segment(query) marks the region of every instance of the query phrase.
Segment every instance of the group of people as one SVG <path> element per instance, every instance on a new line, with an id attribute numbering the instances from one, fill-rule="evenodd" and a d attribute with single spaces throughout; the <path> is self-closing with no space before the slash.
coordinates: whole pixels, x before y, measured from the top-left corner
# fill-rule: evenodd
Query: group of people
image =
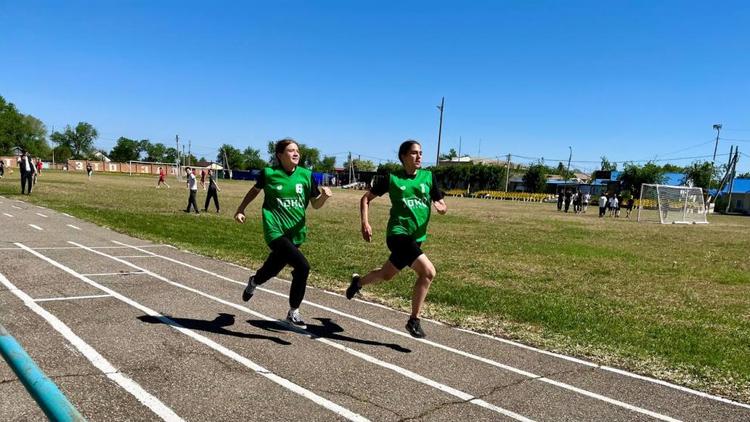
<path id="1" fill-rule="evenodd" d="M 561 191 L 558 193 L 557 206 L 558 211 L 563 211 L 564 206 L 564 212 L 569 212 L 570 205 L 573 204 L 573 209 L 576 214 L 585 213 L 589 205 L 592 196 L 588 193 L 572 192 L 569 189 L 564 192 Z"/>
<path id="2" fill-rule="evenodd" d="M 412 296 L 412 312 L 406 324 L 407 330 L 413 337 L 425 338 L 419 316 L 431 283 L 436 274 L 435 267 L 420 248 L 425 239 L 432 206 L 441 214 L 446 214 L 447 207 L 432 173 L 421 168 L 422 158 L 421 146 L 417 141 L 407 140 L 401 144 L 398 154 L 402 166 L 399 170 L 379 179 L 360 199 L 361 234 L 364 240 L 371 243 L 374 234 L 369 223 L 369 203 L 388 192 L 392 203 L 386 233 L 386 244 L 391 254 L 381 267 L 362 276 L 353 274 L 345 295 L 350 300 L 366 285 L 390 280 L 408 265 L 418 274 Z M 247 302 L 254 296 L 256 288 L 275 276 L 287 265 L 293 267 L 286 322 L 292 326 L 305 329 L 306 325 L 299 311 L 305 293 L 307 281 L 311 268 L 300 247 L 305 240 L 308 229 L 305 223 L 306 209 L 310 203 L 314 209 L 320 209 L 333 194 L 329 187 L 319 187 L 309 170 L 299 166 L 299 145 L 293 139 L 282 139 L 275 144 L 276 165 L 264 168 L 254 186 L 246 193 L 233 218 L 239 223 L 246 222 L 245 209 L 260 193 L 264 193 L 262 216 L 264 238 L 271 251 L 261 268 L 250 277 L 242 293 L 242 300 Z"/>
<path id="3" fill-rule="evenodd" d="M 207 213 L 212 198 L 217 213 L 221 212 L 217 193 L 221 191 L 216 181 L 216 178 L 212 170 L 208 169 L 203 171 L 201 177 L 201 184 L 207 192 L 203 211 Z M 196 214 L 199 214 L 196 199 L 198 188 L 198 184 L 196 178 L 194 169 L 190 167 L 186 167 L 186 185 L 189 191 L 188 203 L 185 212 L 190 213 L 192 208 Z M 161 183 L 166 184 L 164 177 L 164 170 L 160 168 L 159 182 L 157 184 L 157 189 Z"/>
<path id="4" fill-rule="evenodd" d="M 610 217 L 618 218 L 620 217 L 621 209 L 623 206 L 623 197 L 614 193 L 608 194 L 603 191 L 599 199 L 599 217 L 602 218 L 606 216 L 608 211 Z M 629 219 L 634 205 L 634 200 L 631 195 L 624 203 L 624 207 L 626 211 L 625 218 Z"/>

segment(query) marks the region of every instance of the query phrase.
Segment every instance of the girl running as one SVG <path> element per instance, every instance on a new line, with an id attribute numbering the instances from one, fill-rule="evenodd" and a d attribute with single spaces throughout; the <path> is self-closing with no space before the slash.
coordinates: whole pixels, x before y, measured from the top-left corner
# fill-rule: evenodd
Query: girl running
<path id="1" fill-rule="evenodd" d="M 307 328 L 299 312 L 299 307 L 304 297 L 310 266 L 299 248 L 306 238 L 305 211 L 309 202 L 316 209 L 320 208 L 332 194 L 330 188 L 326 187 L 319 189 L 310 170 L 298 166 L 300 158 L 298 144 L 292 139 L 282 139 L 275 144 L 275 155 L 278 165 L 265 168 L 260 174 L 255 186 L 248 191 L 235 214 L 235 220 L 240 223 L 245 223 L 245 208 L 263 190 L 264 200 L 262 208 L 262 217 L 265 241 L 272 251 L 260 269 L 250 278 L 242 294 L 242 300 L 247 301 L 252 297 L 256 288 L 278 274 L 285 265 L 293 267 L 289 301 L 290 308 L 287 314 L 286 321 L 294 327 Z"/>
<path id="2" fill-rule="evenodd" d="M 165 177 L 166 175 L 164 169 L 161 167 L 159 167 L 159 178 L 157 183 L 156 188 L 160 188 L 160 187 L 163 183 L 167 188 L 171 188 L 170 187 L 166 182 Z"/>
<path id="3" fill-rule="evenodd" d="M 361 277 L 354 273 L 345 296 L 350 299 L 364 286 L 371 283 L 390 280 L 406 266 L 410 266 L 417 274 L 412 296 L 412 313 L 405 327 L 413 337 L 422 338 L 426 336 L 421 327 L 419 316 L 431 283 L 436 274 L 435 267 L 420 248 L 425 240 L 432 204 L 439 214 L 446 214 L 447 206 L 431 171 L 421 169 L 422 150 L 420 144 L 413 140 L 407 140 L 399 147 L 399 158 L 404 168 L 396 172 L 379 179 L 362 198 L 360 202 L 361 230 L 364 240 L 368 242 L 372 241 L 372 229 L 368 221 L 369 203 L 377 197 L 388 193 L 392 204 L 386 234 L 386 244 L 391 253 L 388 259 L 381 268 L 376 269 Z"/>

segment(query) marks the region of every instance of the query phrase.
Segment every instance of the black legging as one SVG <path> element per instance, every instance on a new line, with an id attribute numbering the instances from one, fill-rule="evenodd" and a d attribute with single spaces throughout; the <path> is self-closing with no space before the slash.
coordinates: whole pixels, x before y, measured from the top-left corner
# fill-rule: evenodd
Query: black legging
<path id="1" fill-rule="evenodd" d="M 298 308 L 303 300 L 306 288 L 306 284 L 310 270 L 310 266 L 304 255 L 299 251 L 299 247 L 295 245 L 286 237 L 281 237 L 274 240 L 270 243 L 271 252 L 261 268 L 256 273 L 254 277 L 254 281 L 256 285 L 263 284 L 271 278 L 276 276 L 283 268 L 286 265 L 293 267 L 292 276 L 292 280 L 289 297 L 289 304 L 291 308 Z"/>
<path id="2" fill-rule="evenodd" d="M 206 198 L 204 207 L 204 211 L 208 211 L 209 203 L 210 203 L 210 199 L 213 198 L 215 207 L 217 212 L 219 211 L 218 193 L 216 188 L 213 188 L 209 187 Z"/>
<path id="3" fill-rule="evenodd" d="M 187 207 L 186 212 L 190 212 L 191 208 L 192 207 L 196 213 L 199 213 L 196 201 L 196 195 L 197 191 L 191 189 L 189 195 Z"/>

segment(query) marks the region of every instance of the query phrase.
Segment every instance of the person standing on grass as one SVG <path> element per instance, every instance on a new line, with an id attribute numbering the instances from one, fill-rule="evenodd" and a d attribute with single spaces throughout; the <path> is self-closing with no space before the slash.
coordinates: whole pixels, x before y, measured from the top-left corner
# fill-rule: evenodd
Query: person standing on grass
<path id="1" fill-rule="evenodd" d="M 221 190 L 218 186 L 216 182 L 215 178 L 211 169 L 207 169 L 207 175 L 208 183 L 207 194 L 204 207 L 204 212 L 208 212 L 208 208 L 211 198 L 213 198 L 217 213 L 219 213 L 220 208 L 219 207 L 218 194 Z"/>
<path id="2" fill-rule="evenodd" d="M 35 160 L 36 171 L 33 177 L 33 183 L 35 186 L 37 179 L 41 173 L 43 167 L 43 163 L 41 159 L 42 158 L 37 157 L 36 162 Z"/>
<path id="3" fill-rule="evenodd" d="M 167 188 L 171 188 L 170 187 L 166 182 L 165 177 L 165 172 L 163 168 L 159 166 L 159 178 L 157 183 L 156 188 L 160 188 L 160 187 L 163 183 Z"/>
<path id="4" fill-rule="evenodd" d="M 186 184 L 189 191 L 189 195 L 187 207 L 184 212 L 188 213 L 193 209 L 196 214 L 199 214 L 199 212 L 196 201 L 197 187 L 197 183 L 195 175 L 190 167 L 186 167 Z"/>
<path id="5" fill-rule="evenodd" d="M 447 208 L 443 194 L 438 188 L 434 175 L 430 171 L 421 169 L 422 151 L 420 143 L 414 140 L 407 140 L 400 145 L 398 157 L 404 167 L 384 177 L 380 177 L 360 200 L 361 230 L 364 241 L 372 242 L 372 229 L 369 223 L 369 203 L 377 197 L 388 192 L 391 203 L 390 217 L 387 225 L 386 244 L 391 253 L 381 268 L 376 269 L 361 277 L 354 273 L 346 293 L 347 299 L 351 299 L 363 286 L 373 283 L 390 280 L 406 266 L 410 266 L 417 274 L 412 296 L 412 311 L 405 328 L 413 337 L 420 338 L 426 337 L 419 320 L 421 310 L 433 279 L 436 275 L 435 267 L 421 249 L 421 244 L 426 240 L 431 208 L 433 204 L 439 214 L 446 214 Z"/>
<path id="6" fill-rule="evenodd" d="M 204 190 L 205 192 L 206 188 L 205 180 L 206 176 L 206 169 L 201 169 L 200 178 L 200 184 Z"/>
<path id="7" fill-rule="evenodd" d="M 33 186 L 33 176 L 35 173 L 35 167 L 28 152 L 22 151 L 21 157 L 19 159 L 18 164 L 20 169 L 21 183 L 21 194 L 31 194 Z"/>
<path id="8" fill-rule="evenodd" d="M 264 237 L 271 251 L 261 268 L 250 278 L 242 294 L 242 300 L 246 302 L 253 296 L 256 288 L 275 276 L 287 265 L 293 267 L 289 299 L 289 310 L 285 319 L 291 326 L 306 329 L 307 327 L 298 309 L 303 301 L 310 268 L 308 261 L 299 249 L 306 237 L 306 209 L 309 203 L 316 209 L 320 209 L 332 194 L 329 187 L 319 188 L 310 170 L 299 166 L 300 157 L 298 143 L 292 139 L 286 138 L 275 143 L 275 157 L 278 164 L 272 167 L 267 167 L 261 171 L 254 187 L 249 190 L 236 212 L 234 218 L 239 223 L 245 223 L 245 209 L 262 190 L 264 194 L 262 214 Z"/>
<path id="9" fill-rule="evenodd" d="M 605 217 L 607 204 L 608 200 L 607 199 L 606 193 L 602 192 L 600 197 L 599 200 L 599 217 Z"/>
<path id="10" fill-rule="evenodd" d="M 632 195 L 627 199 L 626 204 L 626 218 L 629 219 L 633 208 L 634 203 L 634 199 Z"/>
<path id="11" fill-rule="evenodd" d="M 93 169 L 90 163 L 88 162 L 87 161 L 86 170 L 89 181 L 91 178 L 93 173 Z"/>
<path id="12" fill-rule="evenodd" d="M 0 179 L 2 179 L 4 177 L 5 165 L 4 161 L 2 160 L 0 160 Z"/>

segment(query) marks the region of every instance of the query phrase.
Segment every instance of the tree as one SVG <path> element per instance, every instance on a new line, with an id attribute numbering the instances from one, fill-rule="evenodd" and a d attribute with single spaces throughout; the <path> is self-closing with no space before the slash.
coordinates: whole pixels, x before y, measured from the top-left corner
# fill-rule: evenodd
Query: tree
<path id="1" fill-rule="evenodd" d="M 641 167 L 633 163 L 625 163 L 624 168 L 618 179 L 622 182 L 623 189 L 632 192 L 635 197 L 639 197 L 642 184 L 654 184 L 663 183 L 664 177 L 664 172 L 663 168 L 651 162 L 649 162 Z"/>
<path id="2" fill-rule="evenodd" d="M 243 169 L 261 169 L 266 166 L 266 162 L 261 158 L 260 154 L 260 150 L 248 147 L 242 152 L 243 156 Z"/>
<path id="3" fill-rule="evenodd" d="M 439 158 L 441 160 L 450 160 L 459 156 L 455 149 L 451 148 L 447 154 L 441 154 Z"/>
<path id="4" fill-rule="evenodd" d="M 663 171 L 665 172 L 678 173 L 683 173 L 685 172 L 687 168 L 678 166 L 676 165 L 667 163 L 662 166 Z"/>
<path id="5" fill-rule="evenodd" d="M 320 151 L 316 148 L 309 147 L 301 143 L 297 143 L 299 148 L 300 160 L 299 162 L 301 166 L 315 170 L 319 168 L 321 163 L 320 158 Z M 276 163 L 275 154 L 275 148 L 276 142 L 269 141 L 267 147 L 267 151 L 269 155 L 269 164 L 273 165 Z"/>
<path id="6" fill-rule="evenodd" d="M 546 178 L 549 168 L 539 161 L 538 163 L 530 165 L 523 176 L 523 180 L 527 191 L 535 193 L 544 191 L 546 187 Z"/>
<path id="7" fill-rule="evenodd" d="M 173 163 L 177 162 L 178 158 L 178 153 L 176 148 L 174 147 L 171 147 L 167 148 L 164 154 L 164 158 L 163 162 L 168 163 Z M 200 160 L 205 162 L 205 159 Z"/>
<path id="8" fill-rule="evenodd" d="M 117 141 L 115 147 L 110 151 L 109 156 L 110 159 L 116 162 L 136 161 L 140 159 L 141 150 L 141 146 L 140 142 L 124 137 L 120 137 Z"/>
<path id="9" fill-rule="evenodd" d="M 244 157 L 242 152 L 238 149 L 228 144 L 223 144 L 218 151 L 217 158 L 217 162 L 221 163 L 228 169 L 242 169 L 244 164 Z M 225 164 L 225 156 L 227 161 Z"/>
<path id="10" fill-rule="evenodd" d="M 45 125 L 38 119 L 33 116 L 20 113 L 16 108 L 14 104 L 8 102 L 0 95 L 0 154 L 11 154 L 14 147 L 19 147 L 27 151 L 33 156 L 45 158 L 49 158 L 51 150 L 46 140 L 47 131 Z"/>
<path id="11" fill-rule="evenodd" d="M 716 177 L 714 166 L 709 162 L 695 162 L 684 169 L 685 181 L 692 181 L 693 186 L 702 188 L 707 191 L 711 180 L 712 180 Z"/>
<path id="12" fill-rule="evenodd" d="M 175 160 L 167 160 L 167 147 L 162 143 L 158 143 L 152 144 L 147 140 L 143 140 L 139 142 L 144 149 L 146 156 L 145 161 L 158 162 L 172 162 Z"/>
<path id="13" fill-rule="evenodd" d="M 397 171 L 401 169 L 402 165 L 400 163 L 392 162 L 383 163 L 379 164 L 376 171 L 381 174 L 392 173 Z M 433 168 L 433 172 L 437 172 L 440 169 L 446 169 L 451 167 L 443 166 Z"/>
<path id="14" fill-rule="evenodd" d="M 612 163 L 608 160 L 606 156 L 601 156 L 601 170 L 604 171 L 616 171 L 617 169 L 617 163 Z"/>
<path id="15" fill-rule="evenodd" d="M 750 172 L 746 172 L 746 173 L 741 174 L 736 177 L 738 178 L 750 178 Z"/>
<path id="16" fill-rule="evenodd" d="M 354 158 L 351 160 L 355 171 L 375 171 L 376 167 L 372 161 L 368 160 L 364 160 L 356 158 Z M 343 165 L 345 169 L 349 169 L 350 163 L 348 159 Z"/>
<path id="17" fill-rule="evenodd" d="M 335 171 L 336 156 L 324 156 L 319 165 L 314 170 L 318 171 L 323 172 L 331 173 Z"/>
<path id="18" fill-rule="evenodd" d="M 49 138 L 60 146 L 66 146 L 72 153 L 73 159 L 83 159 L 88 158 L 94 147 L 94 141 L 98 136 L 98 132 L 91 124 L 84 122 L 79 122 L 74 129 L 68 125 L 63 132 L 54 132 Z"/>

